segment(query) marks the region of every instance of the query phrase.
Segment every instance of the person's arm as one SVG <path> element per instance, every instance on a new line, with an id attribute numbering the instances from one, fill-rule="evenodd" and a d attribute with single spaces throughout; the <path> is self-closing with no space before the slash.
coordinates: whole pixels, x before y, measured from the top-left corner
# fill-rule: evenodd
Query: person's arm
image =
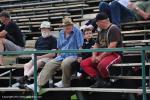
<path id="1" fill-rule="evenodd" d="M 61 40 L 63 32 L 64 31 L 60 31 L 59 33 L 59 37 L 57 39 L 57 49 L 61 49 L 62 48 L 62 44 Z"/>
<path id="2" fill-rule="evenodd" d="M 82 49 L 83 44 L 84 42 L 84 38 L 83 34 L 79 29 L 76 34 L 75 32 L 76 36 L 76 39 L 78 48 L 81 49 Z"/>
<path id="3" fill-rule="evenodd" d="M 92 49 L 100 48 L 99 39 L 99 34 L 100 34 L 99 32 L 96 40 L 93 46 L 92 45 Z M 97 52 L 93 52 L 92 55 L 92 57 L 96 57 Z"/>
<path id="4" fill-rule="evenodd" d="M 137 14 L 138 14 L 144 18 L 142 19 L 146 19 L 145 20 L 149 18 L 150 17 L 150 13 L 147 13 L 144 11 L 139 7 L 135 4 L 130 2 L 128 6 L 129 8 L 135 10 Z"/>
<path id="5" fill-rule="evenodd" d="M 46 58 L 53 58 L 57 55 L 54 53 L 49 53 L 51 54 L 46 54 L 39 56 L 37 56 L 37 59 Z M 54 48 L 53 50 L 55 50 Z"/>
<path id="6" fill-rule="evenodd" d="M 8 32 L 4 30 L 0 32 L 0 38 L 5 37 L 7 33 Z"/>
<path id="7" fill-rule="evenodd" d="M 100 48 L 100 45 L 97 43 L 95 43 L 92 49 Z M 93 52 L 92 55 L 92 57 L 96 57 L 97 52 Z"/>
<path id="8" fill-rule="evenodd" d="M 113 52 L 103 52 L 99 57 L 98 55 L 99 60 L 100 60 L 105 57 L 111 54 Z M 111 42 L 108 47 L 109 48 L 116 48 L 117 46 L 117 42 Z"/>

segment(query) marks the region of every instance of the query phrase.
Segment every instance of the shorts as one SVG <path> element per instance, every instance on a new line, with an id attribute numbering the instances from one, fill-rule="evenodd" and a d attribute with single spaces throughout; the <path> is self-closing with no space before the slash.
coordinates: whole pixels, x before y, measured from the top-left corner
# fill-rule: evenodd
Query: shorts
<path id="1" fill-rule="evenodd" d="M 24 48 L 17 45 L 10 41 L 6 39 L 4 41 L 4 45 L 5 51 L 22 51 Z"/>

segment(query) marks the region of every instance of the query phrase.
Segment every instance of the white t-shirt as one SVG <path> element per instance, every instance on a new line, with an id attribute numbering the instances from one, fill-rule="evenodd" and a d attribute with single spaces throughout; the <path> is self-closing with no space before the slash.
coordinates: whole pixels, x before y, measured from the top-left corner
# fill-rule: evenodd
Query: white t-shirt
<path id="1" fill-rule="evenodd" d="M 126 7 L 128 7 L 128 6 L 130 2 L 130 0 L 115 0 L 117 1 L 122 5 Z"/>

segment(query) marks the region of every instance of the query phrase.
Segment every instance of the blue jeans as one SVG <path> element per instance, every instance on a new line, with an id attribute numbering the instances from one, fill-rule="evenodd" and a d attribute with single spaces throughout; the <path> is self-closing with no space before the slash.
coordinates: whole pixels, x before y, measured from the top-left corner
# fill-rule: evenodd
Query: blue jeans
<path id="1" fill-rule="evenodd" d="M 123 22 L 135 21 L 136 19 L 136 18 L 133 12 L 129 9 L 125 7 L 116 1 L 112 1 L 111 4 L 105 3 L 107 2 L 100 2 L 99 5 L 99 11 L 102 12 L 106 13 L 110 19 L 112 23 L 117 25 L 118 27 L 122 26 L 120 24 Z"/>

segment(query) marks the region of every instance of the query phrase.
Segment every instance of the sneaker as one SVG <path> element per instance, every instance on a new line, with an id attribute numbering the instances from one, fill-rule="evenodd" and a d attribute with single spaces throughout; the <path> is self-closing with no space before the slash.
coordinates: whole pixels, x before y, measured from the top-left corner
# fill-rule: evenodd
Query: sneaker
<path id="1" fill-rule="evenodd" d="M 20 83 L 16 82 L 18 83 L 15 83 L 11 86 L 15 88 L 17 87 L 18 89 L 20 85 Z"/>
<path id="2" fill-rule="evenodd" d="M 78 72 L 77 73 L 77 77 L 81 77 L 82 74 Z"/>
<path id="3" fill-rule="evenodd" d="M 31 85 L 27 85 L 25 86 L 33 91 L 34 91 L 34 84 L 29 84 Z M 40 89 L 39 85 L 38 87 L 37 85 L 37 91 L 39 94 Z"/>
<path id="4" fill-rule="evenodd" d="M 63 81 L 60 81 L 54 84 L 55 86 L 60 88 L 64 87 L 63 83 L 61 82 Z"/>
<path id="5" fill-rule="evenodd" d="M 21 84 L 17 82 L 18 83 L 13 84 L 12 87 L 16 87 L 21 89 L 25 89 L 25 88 L 27 84 Z"/>
<path id="6" fill-rule="evenodd" d="M 18 83 L 22 84 L 26 84 L 30 82 L 29 81 L 28 76 L 24 76 L 22 77 L 17 80 L 18 82 Z"/>

